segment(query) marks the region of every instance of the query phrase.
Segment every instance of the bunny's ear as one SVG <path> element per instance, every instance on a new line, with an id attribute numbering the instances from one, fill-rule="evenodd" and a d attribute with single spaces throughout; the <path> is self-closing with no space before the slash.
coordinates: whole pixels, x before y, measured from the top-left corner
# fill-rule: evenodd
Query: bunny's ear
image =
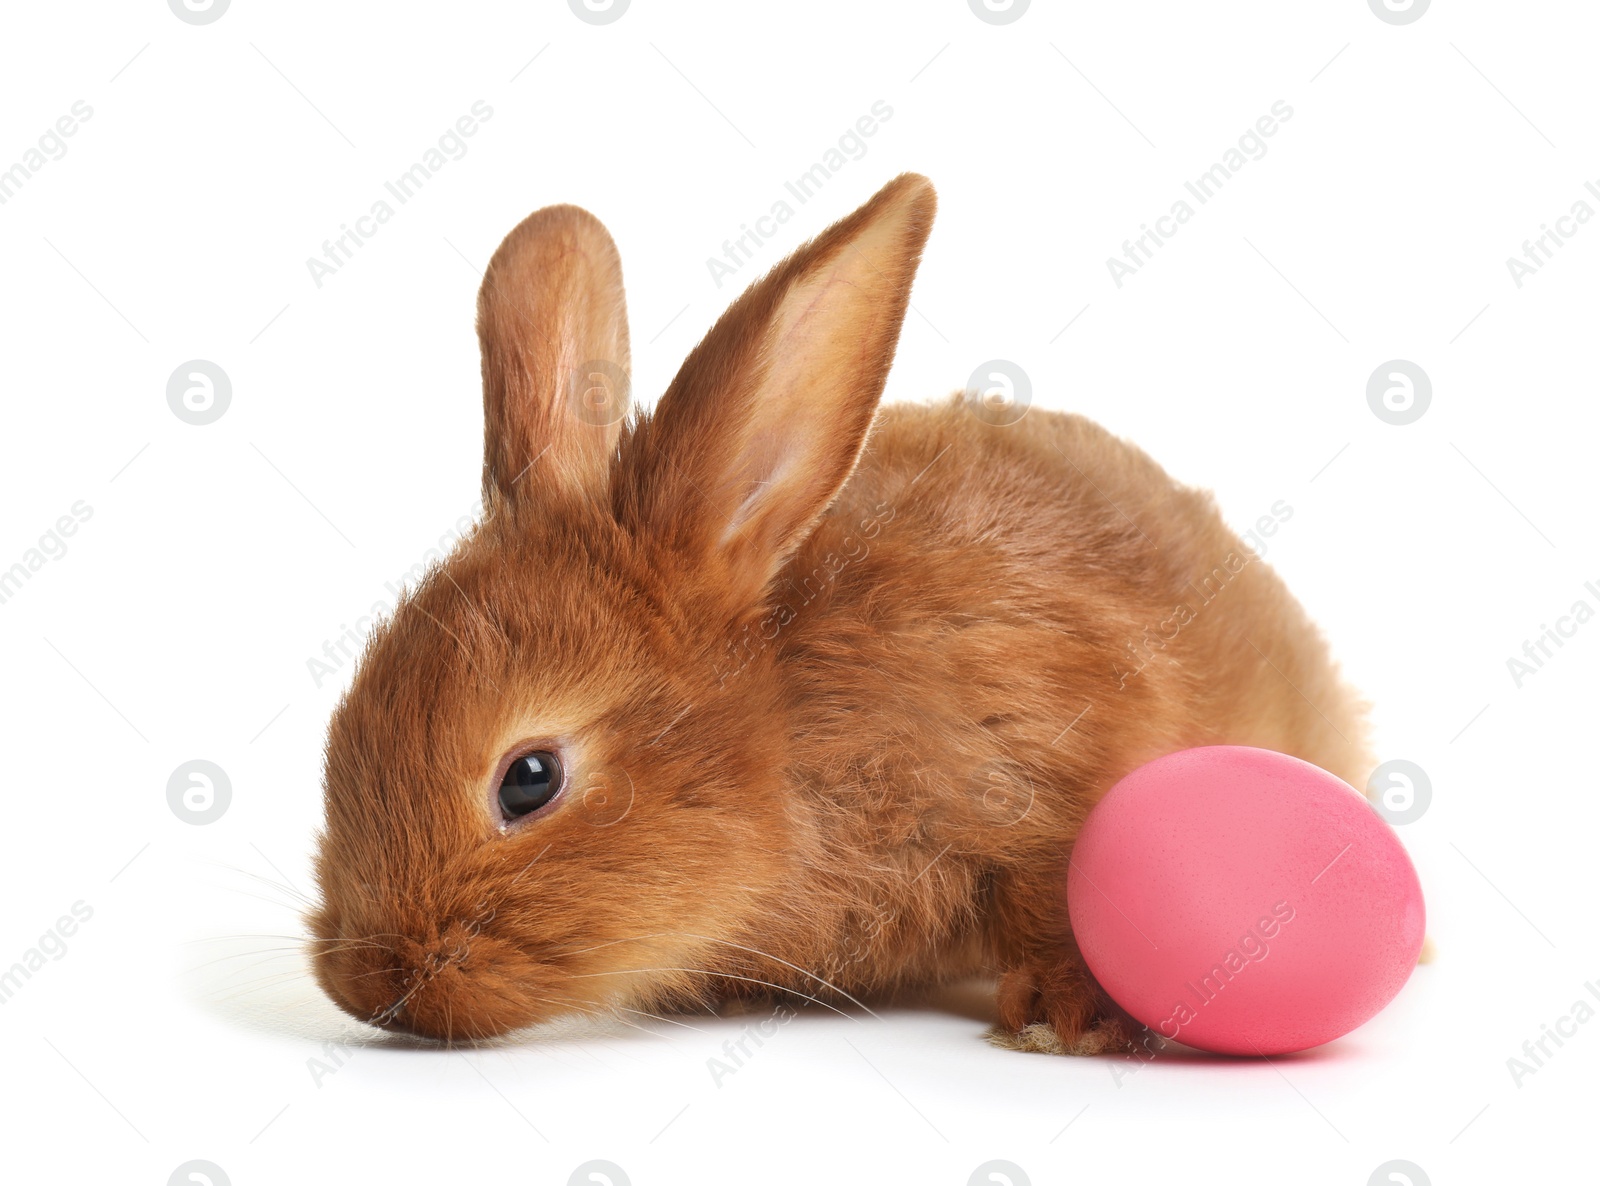
<path id="1" fill-rule="evenodd" d="M 629 442 L 626 471 L 633 484 L 620 507 L 639 527 L 707 559 L 724 562 L 734 595 L 754 599 L 815 524 L 848 478 L 862 449 L 890 368 L 917 264 L 934 216 L 935 194 L 926 178 L 906 173 L 887 185 L 865 205 L 799 250 L 740 296 L 693 351 L 658 404 L 657 412 Z"/>
<path id="2" fill-rule="evenodd" d="M 552 206 L 531 214 L 508 235 L 490 261 L 479 293 L 478 310 L 485 411 L 484 505 L 542 488 L 602 498 L 610 460 L 629 405 L 629 344 L 620 263 L 614 241 L 596 218 L 575 206 Z"/>

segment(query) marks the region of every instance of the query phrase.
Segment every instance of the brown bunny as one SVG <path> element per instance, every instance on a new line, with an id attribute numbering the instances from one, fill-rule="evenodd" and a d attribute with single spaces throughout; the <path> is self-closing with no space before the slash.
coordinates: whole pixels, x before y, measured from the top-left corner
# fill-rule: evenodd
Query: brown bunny
<path id="1" fill-rule="evenodd" d="M 510 234 L 491 260 L 478 301 L 486 418 L 483 520 L 377 630 L 329 727 L 314 964 L 319 982 L 339 1005 L 365 1021 L 442 1038 L 485 1037 L 567 1013 L 678 1008 L 773 991 L 832 1002 L 976 974 L 998 975 L 1001 1029 L 1017 1047 L 1088 1053 L 1127 1042 L 1131 1026 L 1087 973 L 1065 919 L 1065 865 L 1084 815 L 1118 777 L 1164 752 L 1211 743 L 1257 744 L 1299 756 L 1354 781 L 1368 772 L 1361 707 L 1340 681 L 1321 638 L 1276 576 L 1223 522 L 1210 496 L 1178 485 L 1143 453 L 1075 415 L 1000 409 L 966 394 L 933 406 L 878 406 L 936 201 L 927 179 L 905 174 L 743 293 L 692 352 L 652 413 L 623 417 L 629 350 L 618 252 L 599 222 L 570 205 L 537 211 Z"/>

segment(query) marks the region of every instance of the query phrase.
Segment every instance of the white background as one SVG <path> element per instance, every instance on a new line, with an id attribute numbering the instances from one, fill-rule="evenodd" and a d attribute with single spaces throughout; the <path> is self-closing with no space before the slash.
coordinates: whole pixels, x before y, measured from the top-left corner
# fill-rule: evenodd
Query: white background
<path id="1" fill-rule="evenodd" d="M 0 1011 L 7 1094 L 3 1177 L 157 1184 L 190 1158 L 214 1161 L 233 1183 L 476 1180 L 562 1184 L 582 1161 L 608 1159 L 634 1182 L 965 1181 L 981 1161 L 1008 1159 L 1034 1181 L 1363 1183 L 1388 1159 L 1415 1161 L 1434 1183 L 1549 1180 L 1593 1123 L 1600 1023 L 1585 1026 L 1519 1087 L 1506 1063 L 1600 979 L 1593 913 L 1596 779 L 1590 761 L 1600 624 L 1589 623 L 1519 688 L 1506 662 L 1600 580 L 1593 526 L 1597 224 L 1588 224 L 1519 289 L 1504 262 L 1600 180 L 1594 137 L 1592 5 L 1439 3 L 1412 25 L 1385 24 L 1364 4 L 1035 4 L 1015 24 L 988 25 L 959 0 L 784 5 L 640 0 L 614 25 L 584 24 L 560 0 L 466 5 L 248 3 L 198 28 L 144 2 L 9 6 L 0 51 L 0 168 L 10 167 L 80 98 L 94 115 L 0 210 L 5 432 L 0 437 L 0 568 L 10 567 L 80 499 L 93 516 L 0 610 L 7 825 L 0 831 L 0 967 L 10 965 L 79 900 L 94 914 Z M 1241 528 L 1281 499 L 1295 510 L 1268 553 L 1375 704 L 1381 757 L 1416 761 L 1432 778 L 1432 807 L 1400 832 L 1422 874 L 1439 954 L 1374 1023 L 1323 1050 L 1267 1063 L 1173 1056 L 1120 1079 L 1113 1062 L 1005 1054 L 985 1046 L 982 992 L 856 1018 L 805 1010 L 719 1087 L 706 1067 L 741 1019 L 574 1031 L 458 1054 L 364 1042 L 318 994 L 293 946 L 320 804 L 320 739 L 350 664 L 317 686 L 307 664 L 473 510 L 482 430 L 472 306 L 482 267 L 505 231 L 536 206 L 575 201 L 598 213 L 618 240 L 629 282 L 637 392 L 651 396 L 743 283 L 907 168 L 931 176 L 941 202 L 887 395 L 942 397 L 988 358 L 1013 359 L 1031 375 L 1037 405 L 1082 411 L 1140 443 L 1183 480 L 1211 487 Z M 733 281 L 716 287 L 705 264 L 880 99 L 894 115 Z M 1267 147 L 1120 289 L 1105 264 L 1280 99 L 1295 111 Z M 481 98 L 494 117 L 347 265 L 318 288 L 305 264 Z M 1434 402 L 1418 422 L 1397 428 L 1368 409 L 1367 376 L 1399 357 L 1431 376 Z M 222 366 L 234 388 L 226 415 L 198 428 L 168 410 L 168 375 L 196 357 Z M 217 823 L 194 827 L 167 807 L 168 775 L 198 757 L 228 772 L 233 801 Z"/>

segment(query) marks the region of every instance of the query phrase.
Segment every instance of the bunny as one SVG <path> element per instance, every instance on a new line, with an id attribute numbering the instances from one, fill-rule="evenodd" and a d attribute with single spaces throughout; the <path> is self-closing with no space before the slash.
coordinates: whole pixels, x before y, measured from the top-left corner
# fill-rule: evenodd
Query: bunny
<path id="1" fill-rule="evenodd" d="M 756 282 L 715 322 L 650 413 L 628 410 L 629 341 L 618 252 L 601 223 L 576 206 L 542 208 L 511 231 L 488 265 L 477 304 L 486 421 L 482 519 L 375 630 L 328 728 L 312 961 L 319 985 L 346 1011 L 375 1025 L 445 1040 L 486 1038 L 569 1014 L 651 1013 L 767 996 L 840 1006 L 891 991 L 983 975 L 997 980 L 997 1040 L 1016 1049 L 1085 1054 L 1126 1047 L 1136 1028 L 1095 983 L 1073 940 L 1064 904 L 1065 869 L 1085 814 L 1122 774 L 1175 749 L 1222 742 L 1280 749 L 1354 781 L 1369 771 L 1364 706 L 1340 679 L 1321 636 L 1278 578 L 1224 523 L 1210 495 L 1178 485 L 1142 452 L 1079 416 L 1010 407 L 968 392 L 931 405 L 879 405 L 936 201 L 928 180 L 907 173 Z"/>

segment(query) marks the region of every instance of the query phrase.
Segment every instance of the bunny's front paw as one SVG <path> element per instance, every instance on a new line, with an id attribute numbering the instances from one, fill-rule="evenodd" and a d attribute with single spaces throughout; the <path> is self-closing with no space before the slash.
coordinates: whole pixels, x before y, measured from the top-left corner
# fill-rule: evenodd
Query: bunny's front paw
<path id="1" fill-rule="evenodd" d="M 1085 1056 L 1126 1050 L 1132 1047 L 1137 1026 L 1102 991 L 1084 967 L 1067 963 L 1051 965 L 1038 964 L 1009 971 L 1000 978 L 997 995 L 999 1025 L 986 1036 L 990 1043 L 1002 1048 L 1028 1052 Z"/>

